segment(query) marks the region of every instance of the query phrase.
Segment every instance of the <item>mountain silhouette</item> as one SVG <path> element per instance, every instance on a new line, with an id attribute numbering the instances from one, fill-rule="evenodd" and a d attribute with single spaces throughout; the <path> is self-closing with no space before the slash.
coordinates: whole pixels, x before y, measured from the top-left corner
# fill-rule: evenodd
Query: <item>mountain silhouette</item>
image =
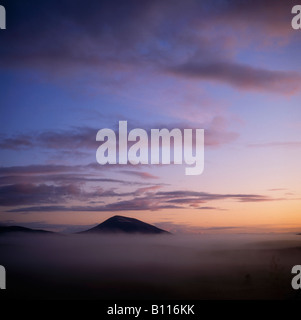
<path id="1" fill-rule="evenodd" d="M 86 233 L 84 234 L 91 233 L 131 233 L 152 234 L 168 234 L 170 233 L 162 229 L 156 227 L 152 225 L 141 221 L 137 219 L 121 216 L 116 215 L 106 220 L 102 223 L 92 228 L 87 230 L 79 233 Z"/>
<path id="2" fill-rule="evenodd" d="M 16 232 L 26 234 L 52 234 L 53 232 L 43 230 L 33 229 L 28 228 L 19 226 L 0 226 L 0 235 L 3 234 L 14 233 Z"/>

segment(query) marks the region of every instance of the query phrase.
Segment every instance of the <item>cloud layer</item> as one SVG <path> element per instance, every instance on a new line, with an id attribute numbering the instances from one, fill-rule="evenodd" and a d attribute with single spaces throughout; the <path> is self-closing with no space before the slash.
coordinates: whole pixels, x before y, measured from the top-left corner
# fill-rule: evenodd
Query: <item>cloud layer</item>
<path id="1" fill-rule="evenodd" d="M 222 210 L 206 203 L 226 200 L 242 202 L 257 202 L 283 200 L 283 199 L 257 194 L 223 194 L 184 190 L 165 191 L 166 185 L 160 182 L 156 184 L 147 182 L 160 179 L 144 171 L 120 170 L 122 174 L 134 176 L 143 181 L 130 181 L 97 177 L 93 165 L 68 167 L 62 166 L 33 166 L 0 168 L 0 207 L 11 207 L 11 212 L 87 211 L 109 212 L 130 211 L 138 211 L 142 210 L 153 211 L 167 209 L 182 209 L 186 208 L 204 210 Z M 126 191 L 117 191 L 123 185 L 127 187 Z M 81 174 L 81 171 L 91 169 L 90 173 Z M 78 201 L 86 204 L 79 206 Z"/>
<path id="2" fill-rule="evenodd" d="M 9 45 L 0 48 L 0 64 L 2 68 L 28 67 L 62 75 L 94 71 L 106 73 L 106 82 L 111 72 L 113 83 L 115 74 L 126 75 L 148 68 L 167 75 L 170 70 L 179 76 L 196 78 L 204 80 L 214 80 L 228 84 L 242 90 L 254 90 L 290 93 L 300 89 L 300 75 L 291 71 L 271 70 L 253 65 L 242 64 L 234 58 L 239 48 L 254 45 L 254 33 L 256 33 L 256 45 L 266 45 L 267 38 L 272 44 L 274 40 L 287 41 L 294 34 L 290 24 L 293 1 L 270 0 L 264 1 L 242 1 L 235 0 L 214 4 L 210 1 L 189 0 L 185 1 L 145 1 L 129 0 L 126 4 L 122 1 L 93 1 L 87 6 L 80 1 L 61 1 L 55 0 L 47 4 L 31 0 L 26 2 L 18 1 L 4 3 L 11 14 L 9 21 L 10 32 L 4 35 L 4 40 Z M 240 30 L 239 39 L 232 35 L 234 30 Z M 27 32 L 24 38 L 24 24 Z"/>

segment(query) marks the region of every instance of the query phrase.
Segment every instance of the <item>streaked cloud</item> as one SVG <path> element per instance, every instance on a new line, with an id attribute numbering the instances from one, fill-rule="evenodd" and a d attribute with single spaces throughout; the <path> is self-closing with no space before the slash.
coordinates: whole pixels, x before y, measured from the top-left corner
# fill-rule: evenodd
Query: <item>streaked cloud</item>
<path id="1" fill-rule="evenodd" d="M 64 155 L 67 151 L 69 156 L 77 152 L 94 150 L 96 154 L 96 151 L 100 143 L 96 141 L 96 133 L 103 128 L 81 127 L 78 127 L 67 130 L 57 131 L 48 131 L 37 133 L 16 134 L 11 136 L 3 135 L 0 144 L 0 148 L 3 150 L 13 150 L 17 151 L 22 150 L 34 150 L 34 148 L 45 150 L 50 150 L 58 152 L 62 151 Z M 182 131 L 187 128 L 200 128 L 205 129 L 205 145 L 209 147 L 216 147 L 233 142 L 237 139 L 238 133 L 229 130 L 225 119 L 220 116 L 215 116 L 207 123 L 199 123 L 196 127 L 196 123 L 169 123 L 168 125 L 158 124 L 148 125 L 148 127 L 142 126 L 142 128 L 148 132 L 150 138 L 150 131 L 153 127 L 158 129 L 167 128 L 170 130 L 174 128 L 178 128 Z M 116 135 L 118 137 L 118 129 L 114 127 L 118 126 L 118 120 L 116 120 L 113 129 L 115 129 Z M 116 146 L 118 152 L 118 139 L 117 140 Z M 129 127 L 128 132 L 131 130 Z"/>
<path id="2" fill-rule="evenodd" d="M 104 177 L 104 172 L 102 167 L 96 163 L 92 163 L 84 165 L 54 165 L 50 164 L 42 165 L 15 166 L 7 167 L 0 167 L 0 185 L 6 185 L 30 183 L 33 184 L 48 183 L 65 184 L 72 183 L 83 184 L 91 182 L 92 183 L 112 183 L 131 186 L 129 185 L 148 186 L 150 184 L 141 181 L 118 179 Z M 119 166 L 115 166 L 119 168 L 125 166 Z M 108 165 L 103 167 L 108 169 Z M 146 171 L 143 175 L 147 175 Z M 139 174 L 137 174 L 138 178 Z"/>
<path id="3" fill-rule="evenodd" d="M 35 204 L 45 204 L 45 206 L 35 206 L 12 209 L 8 212 L 20 212 L 39 211 L 43 212 L 56 211 L 96 211 L 103 212 L 126 211 L 152 211 L 168 209 L 182 209 L 189 208 L 206 210 L 217 209 L 214 207 L 202 205 L 212 201 L 221 201 L 228 200 L 242 202 L 257 202 L 285 200 L 285 198 L 273 198 L 265 195 L 253 194 L 214 194 L 205 192 L 187 191 L 160 191 L 154 192 L 160 187 L 156 186 L 140 189 L 123 193 L 112 190 L 107 190 L 100 188 L 92 192 L 81 190 L 78 186 L 68 185 L 59 186 L 35 185 L 13 185 L 11 186 L 4 186 L 0 188 L 1 198 L 0 204 L 3 206 L 11 206 Z M 96 201 L 105 197 L 118 197 L 119 200 L 111 202 L 109 201 L 102 205 L 83 205 L 85 206 L 72 205 L 72 200 L 77 200 L 84 199 L 86 203 L 90 200 Z M 54 203 L 62 203 L 62 205 L 54 205 Z"/>
<path id="4" fill-rule="evenodd" d="M 126 170 L 120 170 L 122 171 L 118 171 L 121 173 L 132 176 L 138 177 L 144 179 L 159 179 L 159 177 L 151 174 L 147 172 L 138 171 Z"/>
<path id="5" fill-rule="evenodd" d="M 211 80 L 229 84 L 229 85 L 243 89 L 249 90 L 268 91 L 287 93 L 294 93 L 301 90 L 301 75 L 295 72 L 289 72 L 265 69 L 228 61 L 224 61 L 220 62 L 216 61 L 212 63 L 200 63 L 196 61 L 192 61 L 175 67 L 170 70 L 175 74 L 181 76 L 203 80 Z"/>
<path id="6" fill-rule="evenodd" d="M 26 134 L 25 138 L 23 134 L 7 137 L 3 137 L 0 143 L 0 147 L 3 149 L 15 150 L 24 149 L 31 149 L 35 147 L 56 150 L 70 150 L 77 151 L 81 149 L 96 149 L 98 145 L 96 141 L 96 134 L 99 129 L 95 129 L 86 127 L 80 127 L 67 130 L 57 131 L 46 131 L 39 133 Z"/>
<path id="7" fill-rule="evenodd" d="M 301 146 L 301 141 L 273 141 L 273 142 L 255 143 L 249 144 L 248 147 L 255 148 L 261 148 L 272 147 L 291 148 L 300 148 Z"/>

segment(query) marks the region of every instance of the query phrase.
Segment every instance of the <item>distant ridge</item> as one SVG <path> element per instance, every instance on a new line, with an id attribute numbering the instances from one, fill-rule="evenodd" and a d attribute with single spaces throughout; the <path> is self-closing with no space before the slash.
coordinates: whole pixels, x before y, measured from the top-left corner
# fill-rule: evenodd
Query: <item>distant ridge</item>
<path id="1" fill-rule="evenodd" d="M 24 227 L 18 226 L 0 226 L 0 236 L 1 234 L 14 233 L 33 234 L 53 234 L 53 232 L 49 231 L 42 230 L 36 229 L 32 229 Z"/>
<path id="2" fill-rule="evenodd" d="M 162 229 L 156 227 L 152 225 L 141 221 L 137 219 L 121 216 L 116 215 L 106 220 L 102 223 L 92 228 L 79 233 L 84 234 L 91 233 L 129 233 L 152 234 L 168 234 L 170 233 Z"/>

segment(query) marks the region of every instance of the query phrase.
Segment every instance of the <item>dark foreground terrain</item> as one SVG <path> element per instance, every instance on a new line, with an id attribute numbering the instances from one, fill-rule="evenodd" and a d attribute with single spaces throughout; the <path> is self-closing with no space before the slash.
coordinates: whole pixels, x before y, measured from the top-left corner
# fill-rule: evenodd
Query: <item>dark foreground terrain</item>
<path id="1" fill-rule="evenodd" d="M 301 237 L 296 235 L 211 235 L 189 236 L 163 235 L 92 235 L 88 234 L 66 235 L 9 233 L 0 235 L 0 264 L 6 268 L 7 276 L 7 290 L 2 290 L 1 295 L 11 298 L 39 299 L 43 298 L 54 299 L 171 299 L 300 299 L 300 290 L 293 290 L 291 286 L 292 275 L 291 270 L 294 265 L 301 264 Z"/>

